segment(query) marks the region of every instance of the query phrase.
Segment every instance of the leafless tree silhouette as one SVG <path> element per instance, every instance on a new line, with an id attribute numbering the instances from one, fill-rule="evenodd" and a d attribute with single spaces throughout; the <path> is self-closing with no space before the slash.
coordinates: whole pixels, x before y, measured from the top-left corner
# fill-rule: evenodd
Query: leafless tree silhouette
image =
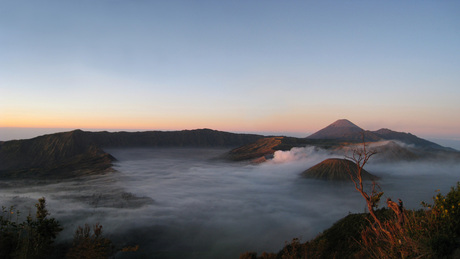
<path id="1" fill-rule="evenodd" d="M 374 221 L 373 224 L 371 221 L 371 227 L 375 230 L 377 230 L 375 224 L 385 233 L 391 238 L 391 234 L 384 228 L 382 222 L 378 218 L 375 213 L 374 208 L 376 208 L 380 199 L 383 194 L 380 189 L 377 183 L 373 181 L 370 191 L 366 191 L 364 187 L 362 174 L 363 168 L 367 163 L 371 157 L 377 153 L 376 151 L 368 149 L 366 143 L 364 139 L 364 132 L 362 135 L 362 147 L 358 148 L 354 148 L 351 155 L 344 156 L 355 163 L 357 167 L 356 170 L 351 170 L 351 168 L 348 168 L 348 173 L 350 177 L 354 184 L 356 190 L 362 195 L 366 202 L 367 208 Z"/>

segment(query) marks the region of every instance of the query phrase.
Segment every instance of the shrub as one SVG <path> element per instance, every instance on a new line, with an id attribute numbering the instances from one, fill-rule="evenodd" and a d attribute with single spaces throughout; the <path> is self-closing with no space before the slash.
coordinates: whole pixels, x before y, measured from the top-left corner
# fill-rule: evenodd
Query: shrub
<path id="1" fill-rule="evenodd" d="M 73 245 L 67 253 L 66 258 L 71 259 L 103 259 L 108 257 L 113 254 L 113 246 L 111 240 L 106 238 L 102 237 L 102 225 L 96 224 L 92 228 L 86 223 L 84 227 L 79 226 L 76 231 L 74 235 Z"/>
<path id="2" fill-rule="evenodd" d="M 57 235 L 62 229 L 58 221 L 53 218 L 48 218 L 49 214 L 46 208 L 46 200 L 42 197 L 35 206 L 37 209 L 35 219 L 30 214 L 27 218 L 25 222 L 18 223 L 19 211 L 15 211 L 13 206 L 7 209 L 4 206 L 0 218 L 0 258 L 47 258 L 52 250 L 54 241 Z M 16 219 L 12 219 L 12 215 L 16 215 Z"/>
<path id="3" fill-rule="evenodd" d="M 381 222 L 383 230 L 371 222 L 373 218 L 369 213 L 361 214 L 351 214 L 340 220 L 313 240 L 300 244 L 299 239 L 295 239 L 291 242 L 285 244 L 284 248 L 275 255 L 265 253 L 261 256 L 247 252 L 241 255 L 241 259 L 250 259 L 255 258 L 259 259 L 272 258 L 282 259 L 287 258 L 458 258 L 458 253 L 460 233 L 460 181 L 445 196 L 439 193 L 433 198 L 433 205 L 422 202 L 424 209 L 416 210 L 402 210 L 404 220 L 402 224 L 393 210 L 383 208 L 375 211 L 375 215 Z"/>
<path id="4" fill-rule="evenodd" d="M 385 220 L 383 227 L 392 235 L 384 235 L 380 229 L 365 228 L 362 232 L 362 246 L 369 257 L 380 258 L 442 258 L 450 256 L 460 245 L 458 242 L 459 234 L 460 212 L 459 208 L 460 204 L 460 182 L 458 182 L 456 188 L 452 187 L 449 193 L 445 196 L 439 193 L 433 198 L 434 204 L 432 205 L 422 202 L 425 210 L 414 211 L 412 210 L 404 210 L 404 214 L 405 222 L 401 227 L 395 219 Z"/>

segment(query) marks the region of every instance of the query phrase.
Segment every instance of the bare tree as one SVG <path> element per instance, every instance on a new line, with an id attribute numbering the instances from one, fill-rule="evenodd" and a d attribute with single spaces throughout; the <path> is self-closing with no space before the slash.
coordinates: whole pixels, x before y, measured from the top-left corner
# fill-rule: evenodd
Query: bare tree
<path id="1" fill-rule="evenodd" d="M 370 192 L 366 191 L 363 184 L 363 178 L 362 176 L 363 168 L 372 156 L 376 154 L 377 152 L 373 150 L 368 150 L 366 144 L 364 140 L 364 132 L 362 136 L 363 140 L 362 148 L 354 148 L 351 156 L 344 156 L 348 159 L 352 161 L 357 165 L 356 170 L 351 170 L 351 168 L 348 168 L 348 173 L 350 177 L 354 184 L 356 190 L 362 195 L 366 202 L 367 207 L 370 214 L 374 220 L 374 225 L 371 221 L 371 227 L 376 231 L 375 224 L 377 224 L 379 228 L 391 238 L 391 234 L 384 228 L 382 222 L 378 218 L 375 213 L 374 208 L 376 208 L 379 201 L 384 192 L 379 192 L 379 186 L 374 180 L 371 187 Z"/>

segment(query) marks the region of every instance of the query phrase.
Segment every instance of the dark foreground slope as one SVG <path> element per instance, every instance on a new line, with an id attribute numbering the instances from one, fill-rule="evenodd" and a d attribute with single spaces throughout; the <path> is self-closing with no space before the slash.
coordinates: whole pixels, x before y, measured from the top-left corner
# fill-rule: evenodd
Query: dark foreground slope
<path id="1" fill-rule="evenodd" d="M 383 208 L 373 211 L 383 226 L 371 225 L 375 220 L 369 213 L 350 214 L 339 221 L 312 240 L 302 243 L 298 238 L 294 238 L 291 243 L 286 243 L 282 250 L 277 253 L 263 253 L 259 256 L 254 252 L 248 252 L 241 254 L 240 259 L 277 259 L 290 258 L 294 259 L 313 258 L 323 259 L 330 258 L 440 258 L 453 259 L 460 258 L 460 210 L 458 206 L 460 202 L 460 181 L 445 195 L 438 193 L 433 199 L 433 203 L 428 205 L 423 201 L 424 209 L 417 210 L 403 209 L 404 220 L 400 221 L 394 211 L 389 208 Z"/>
<path id="2" fill-rule="evenodd" d="M 31 139 L 0 142 L 0 177 L 40 177 L 44 176 L 67 177 L 97 172 L 106 172 L 110 169 L 115 158 L 102 149 L 107 148 L 152 147 L 234 147 L 243 145 L 259 140 L 262 136 L 250 134 L 236 134 L 205 129 L 195 130 L 174 131 L 166 132 L 161 131 L 139 132 L 118 132 L 114 133 L 104 132 L 87 132 L 78 130 L 41 136 Z"/>

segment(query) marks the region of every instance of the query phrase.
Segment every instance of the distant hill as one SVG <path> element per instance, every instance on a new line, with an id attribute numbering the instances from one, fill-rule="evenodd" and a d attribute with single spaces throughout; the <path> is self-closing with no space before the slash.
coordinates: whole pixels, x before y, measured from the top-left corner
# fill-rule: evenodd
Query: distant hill
<path id="1" fill-rule="evenodd" d="M 0 143 L 0 177 L 23 176 L 31 177 L 38 176 L 45 176 L 59 172 L 65 172 L 69 174 L 87 174 L 87 170 L 91 170 L 101 172 L 109 169 L 115 159 L 111 155 L 106 153 L 99 147 L 82 138 L 76 131 L 48 135 L 26 140 L 16 140 Z"/>
<path id="2" fill-rule="evenodd" d="M 306 138 L 278 137 L 276 142 L 267 138 L 263 143 L 270 145 L 261 145 L 261 139 L 258 143 L 254 142 L 230 151 L 227 156 L 232 160 L 251 160 L 255 162 L 262 162 L 273 155 L 275 151 L 280 150 L 286 151 L 294 147 L 298 147 L 313 146 L 332 151 L 345 154 L 347 151 L 347 147 L 357 147 L 353 145 L 362 143 L 364 133 L 364 140 L 368 143 L 375 143 L 375 149 L 379 154 L 376 159 L 383 162 L 398 161 L 407 161 L 419 159 L 456 159 L 460 158 L 460 152 L 450 148 L 445 147 L 421 138 L 409 133 L 398 132 L 387 129 L 382 129 L 375 131 L 369 131 L 363 129 L 346 119 L 340 119 Z"/>
<path id="3" fill-rule="evenodd" d="M 252 134 L 237 134 L 206 129 L 197 129 L 199 130 L 134 132 L 89 132 L 78 130 L 41 136 L 31 139 L 0 142 L 0 177 L 22 177 L 26 175 L 30 177 L 38 177 L 50 175 L 61 177 L 71 177 L 85 174 L 110 170 L 114 157 L 104 151 L 103 148 L 153 147 L 232 147 L 241 146 L 258 140 L 264 136 Z"/>
<path id="4" fill-rule="evenodd" d="M 430 152 L 426 152 L 418 151 L 418 149 L 414 147 L 409 147 L 405 145 L 401 145 L 394 141 L 382 141 L 384 142 L 379 142 L 374 145 L 370 148 L 378 154 L 372 158 L 372 160 L 382 162 L 407 161 L 412 161 L 420 159 L 428 159 L 431 154 Z"/>
<path id="5" fill-rule="evenodd" d="M 264 136 L 253 134 L 239 134 L 207 129 L 198 129 L 194 130 L 170 131 L 156 131 L 134 132 L 88 132 L 77 130 L 72 132 L 81 136 L 81 141 L 85 141 L 104 148 L 109 148 L 144 147 L 167 147 L 171 146 L 178 147 L 234 147 L 253 142 L 263 137 Z"/>
<path id="6" fill-rule="evenodd" d="M 406 144 L 413 145 L 417 147 L 429 148 L 434 149 L 447 150 L 454 151 L 454 149 L 448 148 L 421 138 L 418 137 L 410 133 L 406 133 L 393 131 L 389 129 L 383 128 L 372 132 L 384 140 L 396 140 L 402 142 Z"/>
<path id="7" fill-rule="evenodd" d="M 346 159 L 330 158 L 332 159 L 327 159 L 316 165 L 308 169 L 301 174 L 303 177 L 323 180 L 332 181 L 351 181 L 350 174 L 357 175 L 357 165 L 352 161 Z M 361 173 L 364 180 L 375 180 L 379 178 L 362 169 Z"/>
<path id="8" fill-rule="evenodd" d="M 329 139 L 349 141 L 353 140 L 354 141 L 358 141 L 362 140 L 362 134 L 364 130 L 348 120 L 344 119 L 340 119 L 326 127 L 307 137 L 307 138 L 312 139 Z"/>
<path id="9" fill-rule="evenodd" d="M 343 143 L 333 140 L 311 139 L 302 138 L 286 137 L 265 137 L 257 141 L 234 149 L 228 152 L 226 157 L 230 160 L 237 161 L 248 160 L 252 160 L 252 162 L 258 163 L 263 162 L 268 159 L 272 158 L 274 153 L 279 150 L 283 151 L 287 151 L 295 147 L 315 146 L 324 149 L 328 149 L 333 150 L 341 147 Z"/>
<path id="10" fill-rule="evenodd" d="M 417 137 L 409 133 L 396 132 L 386 129 L 375 131 L 366 131 L 347 120 L 338 120 L 329 126 L 306 138 L 280 137 L 269 137 L 253 134 L 238 134 L 207 129 L 172 131 L 120 132 L 89 132 L 80 130 L 51 134 L 25 140 L 16 140 L 0 142 L 0 177 L 37 177 L 50 176 L 63 178 L 100 172 L 106 172 L 111 170 L 112 163 L 116 159 L 103 150 L 107 148 L 154 147 L 219 147 L 236 148 L 227 153 L 226 158 L 234 161 L 249 160 L 262 162 L 271 157 L 278 150 L 289 150 L 294 147 L 313 146 L 332 151 L 342 150 L 351 144 L 361 143 L 363 131 L 367 142 L 374 142 L 386 140 L 396 140 L 409 146 L 405 147 L 393 143 L 379 147 L 383 158 L 388 161 L 406 159 L 410 160 L 428 157 L 440 158 L 450 156 L 450 160 L 460 158 L 460 153 L 450 149 Z"/>
<path id="11" fill-rule="evenodd" d="M 228 157 L 232 160 L 237 161 L 259 158 L 259 162 L 264 162 L 261 160 L 264 160 L 266 155 L 272 155 L 276 150 L 276 149 L 282 142 L 283 137 L 266 137 L 268 138 L 263 138 L 256 141 L 255 143 L 236 148 L 232 150 L 228 153 Z"/>
<path id="12" fill-rule="evenodd" d="M 366 131 L 353 123 L 346 119 L 340 119 L 326 127 L 307 137 L 307 139 L 327 139 L 339 141 L 352 142 L 362 142 L 363 138 L 363 133 L 366 141 L 370 141 L 372 142 L 382 140 L 381 138 L 374 133 L 369 131 Z"/>
<path id="13" fill-rule="evenodd" d="M 364 130 L 348 120 L 344 119 L 341 119 L 307 137 L 307 139 L 327 139 L 354 143 L 363 141 L 363 133 L 365 142 L 374 142 L 386 140 L 396 140 L 409 145 L 413 145 L 418 148 L 433 149 L 454 151 L 453 149 L 445 147 L 418 137 L 410 133 L 398 132 L 383 128 L 375 131 Z"/>

